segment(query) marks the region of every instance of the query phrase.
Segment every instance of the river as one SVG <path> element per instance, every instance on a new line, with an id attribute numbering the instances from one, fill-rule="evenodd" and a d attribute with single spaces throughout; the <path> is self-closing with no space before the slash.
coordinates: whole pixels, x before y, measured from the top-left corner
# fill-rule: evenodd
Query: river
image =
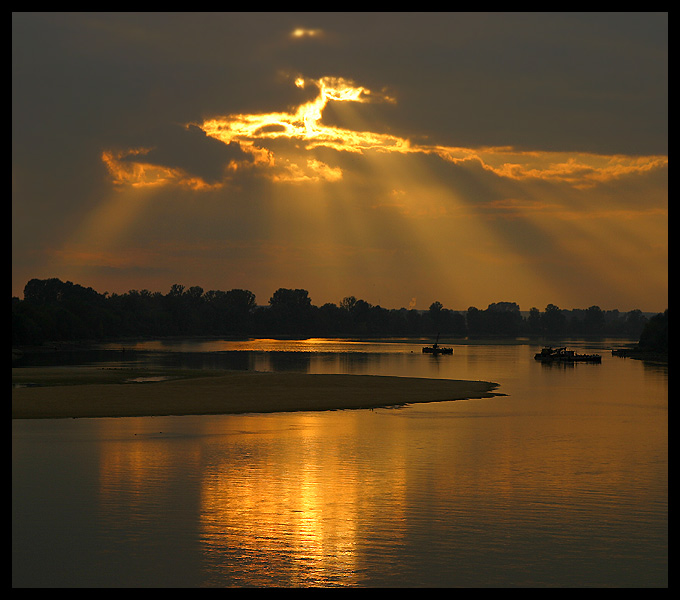
<path id="1" fill-rule="evenodd" d="M 406 340 L 321 340 L 171 341 L 102 346 L 97 353 L 70 356 L 69 363 L 95 361 L 107 366 L 153 365 L 318 373 L 351 373 L 497 381 L 502 396 L 383 409 L 213 416 L 23 420 L 12 421 L 12 573 L 13 587 L 667 587 L 668 583 L 668 365 L 615 357 L 608 351 L 622 340 L 567 340 L 570 349 L 602 353 L 602 364 L 543 365 L 532 358 L 541 347 L 528 340 L 455 344 L 452 356 L 422 355 L 420 343 Z"/>

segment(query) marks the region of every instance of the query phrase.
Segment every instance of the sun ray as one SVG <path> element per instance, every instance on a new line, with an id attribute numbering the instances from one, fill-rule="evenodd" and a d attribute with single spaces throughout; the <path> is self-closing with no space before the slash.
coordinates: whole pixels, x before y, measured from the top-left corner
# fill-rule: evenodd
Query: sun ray
<path id="1" fill-rule="evenodd" d="M 624 224 L 623 205 L 614 201 L 598 213 L 590 206 L 577 203 L 591 191 L 633 178 L 654 176 L 667 168 L 667 156 L 598 155 L 584 152 L 527 151 L 508 147 L 469 148 L 416 142 L 392 133 L 379 132 L 373 122 L 362 117 L 362 104 L 396 102 L 390 94 L 373 91 L 342 77 L 296 78 L 294 84 L 300 88 L 314 87 L 316 95 L 288 111 L 232 114 L 186 125 L 200 128 L 209 137 L 240 148 L 245 158 L 232 160 L 224 172 L 231 178 L 259 177 L 268 184 L 267 227 L 263 240 L 302 258 L 284 268 L 302 286 L 300 263 L 312 271 L 331 270 L 338 276 L 388 284 L 384 273 L 402 272 L 403 297 L 410 298 L 409 285 L 432 290 L 433 296 L 447 296 L 454 305 L 469 297 L 462 289 L 474 283 L 477 295 L 495 301 L 501 288 L 530 289 L 541 298 L 565 291 L 559 288 L 577 282 L 579 275 L 568 258 L 582 262 L 581 275 L 611 281 L 612 287 L 624 293 L 625 277 L 615 280 L 613 261 L 620 259 L 644 269 L 632 248 L 645 243 L 648 235 Z M 185 171 L 152 163 L 147 147 L 115 152 L 107 151 L 101 155 L 115 185 L 122 190 L 158 189 L 170 186 L 198 192 L 228 189 L 228 180 L 211 185 Z M 108 217 L 92 217 L 121 232 L 129 208 L 122 204 Z M 527 247 L 528 233 L 540 240 L 544 247 Z M 607 239 L 597 238 L 594 223 L 598 219 Z M 598 252 L 607 257 L 594 264 L 587 253 Z M 332 106 L 333 125 L 324 119 L 324 112 Z M 551 268 L 562 261 L 564 267 L 557 278 Z M 659 275 L 649 273 L 650 281 L 659 287 Z M 622 240 L 634 240 L 641 236 L 642 241 L 627 245 Z"/>
<path id="2" fill-rule="evenodd" d="M 507 237 L 525 231 L 525 238 L 536 239 L 540 236 L 549 245 L 543 252 L 537 247 L 533 255 L 527 255 L 543 282 L 550 282 L 554 290 L 553 296 L 567 298 L 576 306 L 583 303 L 583 295 L 593 295 L 592 289 L 600 289 L 601 302 L 616 305 L 626 302 L 633 304 L 632 296 L 644 288 L 656 290 L 667 288 L 667 242 L 664 225 L 667 221 L 667 210 L 661 206 L 644 208 L 626 207 L 622 200 L 615 199 L 608 203 L 604 202 L 601 194 L 595 195 L 586 189 L 577 194 L 565 194 L 555 187 L 549 192 L 544 186 L 540 188 L 540 195 L 533 195 L 525 185 L 522 189 L 524 198 L 494 202 L 488 214 L 496 237 Z"/>
<path id="3" fill-rule="evenodd" d="M 133 224 L 139 220 L 148 205 L 157 194 L 159 189 L 152 187 L 138 187 L 121 190 L 112 190 L 108 198 L 98 203 L 82 221 L 70 237 L 58 248 L 53 251 L 49 257 L 50 268 L 57 272 L 67 272 L 76 280 L 86 281 L 93 270 L 104 268 L 123 268 L 139 266 L 141 258 L 124 245 L 124 238 Z"/>
<path id="4" fill-rule="evenodd" d="M 647 156 L 599 155 L 583 152 L 520 151 L 510 147 L 491 147 L 469 148 L 430 144 L 414 144 L 409 139 L 390 134 L 374 132 L 364 123 L 356 123 L 351 127 L 328 126 L 322 122 L 323 111 L 330 102 L 339 103 L 396 102 L 394 98 L 384 93 L 377 93 L 340 77 L 323 77 L 317 80 L 309 80 L 299 77 L 294 81 L 298 87 L 317 86 L 318 94 L 314 99 L 302 104 L 293 112 L 277 112 L 261 114 L 236 114 L 208 119 L 196 124 L 208 135 L 227 143 L 239 142 L 256 157 L 268 140 L 285 139 L 304 143 L 307 150 L 323 147 L 343 152 L 364 153 L 371 151 L 387 153 L 434 155 L 445 161 L 458 165 L 475 164 L 500 177 L 515 180 L 539 180 L 563 183 L 577 188 L 587 187 L 633 174 L 640 174 L 665 167 L 668 161 L 666 156 Z"/>

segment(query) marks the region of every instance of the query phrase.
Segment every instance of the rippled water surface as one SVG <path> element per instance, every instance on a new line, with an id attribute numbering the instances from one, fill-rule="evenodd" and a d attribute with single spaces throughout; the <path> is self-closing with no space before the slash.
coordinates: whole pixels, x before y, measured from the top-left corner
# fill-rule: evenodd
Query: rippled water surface
<path id="1" fill-rule="evenodd" d="M 539 347 L 529 343 L 456 345 L 453 356 L 431 357 L 413 342 L 377 342 L 252 340 L 245 342 L 146 343 L 121 349 L 109 346 L 94 358 L 109 364 L 127 364 L 411 376 L 495 381 L 505 397 L 423 404 L 394 409 L 226 416 L 37 420 L 15 420 L 12 424 L 13 585 L 18 586 L 567 586 L 668 586 L 668 366 L 610 356 L 609 341 L 569 343 L 579 351 L 602 352 L 602 364 L 542 365 L 532 359 Z"/>

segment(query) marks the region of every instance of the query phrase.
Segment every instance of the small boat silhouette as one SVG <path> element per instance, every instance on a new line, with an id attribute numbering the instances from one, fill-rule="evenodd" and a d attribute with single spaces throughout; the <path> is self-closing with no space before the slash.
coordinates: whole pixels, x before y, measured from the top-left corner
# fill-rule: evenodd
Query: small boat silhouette
<path id="1" fill-rule="evenodd" d="M 449 347 L 442 347 L 438 345 L 439 335 L 437 333 L 437 339 L 435 343 L 431 346 L 427 346 L 422 348 L 422 352 L 424 353 L 436 355 L 443 354 L 453 354 L 453 348 Z"/>

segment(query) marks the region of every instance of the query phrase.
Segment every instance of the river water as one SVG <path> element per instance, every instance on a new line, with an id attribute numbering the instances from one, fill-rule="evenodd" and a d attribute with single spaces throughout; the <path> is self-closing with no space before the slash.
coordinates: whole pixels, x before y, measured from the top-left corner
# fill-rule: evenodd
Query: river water
<path id="1" fill-rule="evenodd" d="M 503 396 L 384 409 L 217 416 L 25 420 L 12 421 L 12 567 L 14 587 L 134 586 L 139 587 L 331 587 L 666 587 L 668 583 L 668 366 L 612 356 L 608 349 L 622 341 L 567 341 L 578 352 L 601 352 L 602 364 L 545 365 L 532 360 L 540 347 L 530 342 L 457 344 L 453 355 L 436 357 L 420 353 L 421 343 L 402 341 L 353 342 L 340 340 L 143 342 L 125 347 L 104 346 L 99 353 L 71 357 L 71 362 L 97 360 L 108 366 L 148 365 L 409 376 L 494 381 Z"/>

